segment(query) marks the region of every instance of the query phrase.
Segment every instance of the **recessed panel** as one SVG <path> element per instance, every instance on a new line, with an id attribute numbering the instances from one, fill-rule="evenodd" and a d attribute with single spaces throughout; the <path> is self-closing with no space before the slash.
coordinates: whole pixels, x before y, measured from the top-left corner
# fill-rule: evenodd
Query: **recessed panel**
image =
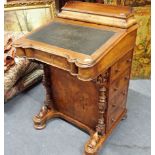
<path id="1" fill-rule="evenodd" d="M 110 31 L 93 28 L 82 26 L 75 25 L 62 23 L 58 22 L 53 22 L 46 26 L 45 26 L 41 29 L 33 33 L 27 37 L 28 39 L 46 43 L 52 45 L 62 48 L 71 50 L 76 52 L 85 54 L 90 55 L 93 53 L 106 42 L 116 33 L 112 31 Z"/>

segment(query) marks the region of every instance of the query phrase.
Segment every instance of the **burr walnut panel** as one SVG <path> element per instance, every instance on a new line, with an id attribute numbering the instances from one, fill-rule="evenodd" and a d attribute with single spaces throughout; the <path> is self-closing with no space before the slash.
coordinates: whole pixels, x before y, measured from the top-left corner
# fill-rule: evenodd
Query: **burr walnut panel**
<path id="1" fill-rule="evenodd" d="M 130 68 L 127 68 L 127 70 L 119 76 L 119 78 L 114 81 L 111 85 L 110 90 L 109 88 L 109 93 L 110 93 L 112 97 L 117 96 L 119 91 L 125 86 L 127 85 L 130 77 Z"/>
<path id="2" fill-rule="evenodd" d="M 39 113 L 33 119 L 35 129 L 43 129 L 49 119 L 57 117 L 64 119 L 86 131 L 90 134 L 90 138 L 85 145 L 85 155 L 96 155 L 99 149 L 109 136 L 120 121 L 127 113 L 126 104 L 128 89 L 133 52 L 137 30 L 137 25 L 134 21 L 132 10 L 127 7 L 120 7 L 110 6 L 80 2 L 70 2 L 65 5 L 62 13 L 59 17 L 42 27 L 21 38 L 14 43 L 17 48 L 17 55 L 21 56 L 25 56 L 43 63 L 44 67 L 44 78 L 43 83 L 45 87 L 46 95 L 45 101 Z M 89 20 L 83 18 L 85 15 L 92 18 Z M 101 20 L 100 22 L 96 22 L 97 18 Z M 75 17 L 70 18 L 74 13 Z M 64 11 L 68 13 L 64 15 Z"/>
<path id="3" fill-rule="evenodd" d="M 60 69 L 54 68 L 56 67 L 51 67 L 51 74 L 52 94 L 54 102 L 55 108 L 56 110 L 61 112 L 79 121 L 84 123 L 90 127 L 95 130 L 98 118 L 98 105 L 97 107 L 98 99 L 98 87 L 92 82 L 86 82 L 80 81 L 75 77 L 71 75 L 67 72 Z M 91 115 L 94 116 L 90 118 Z"/>

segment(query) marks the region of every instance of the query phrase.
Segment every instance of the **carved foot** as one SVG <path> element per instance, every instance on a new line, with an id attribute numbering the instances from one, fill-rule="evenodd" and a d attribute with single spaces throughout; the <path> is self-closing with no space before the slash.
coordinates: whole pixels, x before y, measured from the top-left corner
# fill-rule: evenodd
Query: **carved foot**
<path id="1" fill-rule="evenodd" d="M 34 117 L 33 119 L 34 123 L 34 127 L 37 129 L 42 129 L 46 127 L 46 124 L 47 120 L 51 118 L 53 114 L 53 110 L 46 105 L 44 105 L 41 109 L 39 113 L 35 116 Z"/>
<path id="2" fill-rule="evenodd" d="M 97 131 L 89 140 L 86 144 L 85 147 L 85 151 L 84 155 L 97 155 L 97 151 L 98 151 L 100 145 L 101 145 L 100 141 L 102 136 L 98 135 Z"/>

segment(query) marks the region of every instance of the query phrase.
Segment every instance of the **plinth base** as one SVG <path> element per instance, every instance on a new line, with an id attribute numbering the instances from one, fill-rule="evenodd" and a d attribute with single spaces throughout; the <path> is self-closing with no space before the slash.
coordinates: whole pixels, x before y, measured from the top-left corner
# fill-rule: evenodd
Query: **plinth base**
<path id="1" fill-rule="evenodd" d="M 124 116 L 126 116 L 126 110 L 122 113 L 116 122 L 110 130 L 103 135 L 99 135 L 98 132 L 95 131 L 90 128 L 86 125 L 60 112 L 56 111 L 52 109 L 49 109 L 45 104 L 41 109 L 39 114 L 33 117 L 34 124 L 34 128 L 39 130 L 45 128 L 46 126 L 47 121 L 53 118 L 60 118 L 65 120 L 81 129 L 89 133 L 90 137 L 88 141 L 86 143 L 84 149 L 84 154 L 82 155 L 97 155 L 99 151 L 99 150 L 103 144 L 104 144 L 107 139 L 111 134 L 113 130 Z"/>

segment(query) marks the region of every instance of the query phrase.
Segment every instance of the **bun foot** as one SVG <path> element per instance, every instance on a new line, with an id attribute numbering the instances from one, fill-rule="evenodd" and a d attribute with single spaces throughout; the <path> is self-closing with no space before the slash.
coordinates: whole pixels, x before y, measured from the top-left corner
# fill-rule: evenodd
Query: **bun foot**
<path id="1" fill-rule="evenodd" d="M 39 122 L 34 122 L 34 128 L 40 130 L 45 128 L 46 126 L 46 121 L 45 123 Z"/>
<path id="2" fill-rule="evenodd" d="M 34 127 L 36 129 L 40 130 L 46 127 L 46 123 L 48 119 L 49 121 L 50 117 L 51 119 L 54 113 L 55 112 L 46 105 L 44 105 L 41 109 L 39 113 L 37 115 L 33 117 Z"/>

